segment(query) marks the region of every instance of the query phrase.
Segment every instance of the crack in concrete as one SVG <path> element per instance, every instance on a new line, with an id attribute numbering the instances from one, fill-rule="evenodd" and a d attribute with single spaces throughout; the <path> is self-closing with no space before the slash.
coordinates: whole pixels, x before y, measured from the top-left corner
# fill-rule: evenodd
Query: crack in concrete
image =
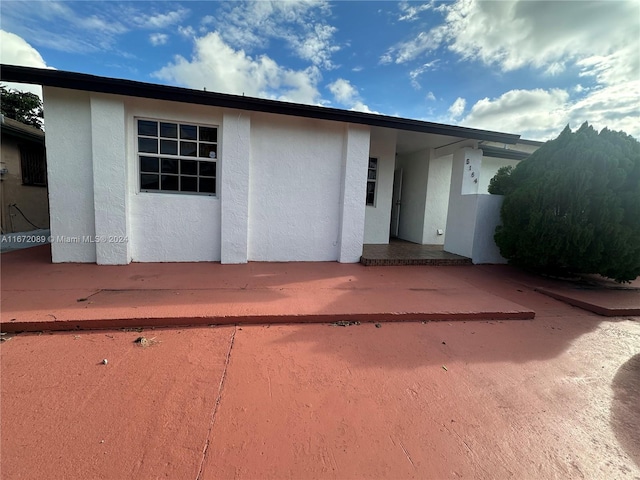
<path id="1" fill-rule="evenodd" d="M 226 355 L 224 367 L 220 382 L 217 396 L 211 416 L 210 423 L 204 447 L 203 448 L 202 456 L 199 469 L 196 480 L 200 480 L 202 475 L 208 452 L 208 450 L 211 440 L 211 436 L 215 423 L 216 416 L 218 408 L 221 402 L 222 393 L 225 382 L 232 349 L 234 344 L 236 331 L 237 331 L 237 325 L 235 325 L 231 336 L 228 351 Z"/>

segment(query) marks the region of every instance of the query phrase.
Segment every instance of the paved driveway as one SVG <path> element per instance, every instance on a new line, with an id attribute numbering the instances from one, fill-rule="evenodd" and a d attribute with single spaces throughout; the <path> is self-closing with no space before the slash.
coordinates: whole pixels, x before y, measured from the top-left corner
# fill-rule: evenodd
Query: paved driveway
<path id="1" fill-rule="evenodd" d="M 225 326 L 137 331 L 104 331 L 17 335 L 1 344 L 1 479 L 143 479 L 160 478 L 183 479 L 427 478 L 532 479 L 551 478 L 640 479 L 640 318 L 605 318 L 579 310 L 535 292 L 514 292 L 520 303 L 537 311 L 534 321 L 423 323 L 370 323 L 344 327 L 324 325 Z M 133 342 L 142 335 L 146 340 L 143 345 Z"/>

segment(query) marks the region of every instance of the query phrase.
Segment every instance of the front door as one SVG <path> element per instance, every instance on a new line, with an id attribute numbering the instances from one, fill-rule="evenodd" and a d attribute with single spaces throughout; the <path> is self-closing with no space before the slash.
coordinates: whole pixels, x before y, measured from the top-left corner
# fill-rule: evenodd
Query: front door
<path id="1" fill-rule="evenodd" d="M 392 237 L 398 237 L 399 231 L 399 224 L 401 201 L 402 180 L 403 170 L 401 169 L 396 169 L 394 173 L 394 177 L 392 199 L 391 221 L 391 225 L 390 232 Z"/>

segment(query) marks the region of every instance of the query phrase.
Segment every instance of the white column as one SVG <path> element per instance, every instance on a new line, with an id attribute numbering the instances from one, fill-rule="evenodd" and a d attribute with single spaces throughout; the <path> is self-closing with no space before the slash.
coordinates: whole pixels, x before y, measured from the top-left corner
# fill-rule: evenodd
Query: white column
<path id="1" fill-rule="evenodd" d="M 338 259 L 339 263 L 355 263 L 359 261 L 362 254 L 365 220 L 367 171 L 369 154 L 370 134 L 369 126 L 349 125 L 346 129 L 343 150 L 343 164 L 341 198 L 341 216 Z"/>
<path id="2" fill-rule="evenodd" d="M 114 265 L 130 263 L 128 213 L 126 138 L 124 103 L 116 97 L 94 94 L 91 98 L 91 127 L 93 170 L 93 184 L 95 219 L 96 251 L 97 263 Z"/>
<path id="3" fill-rule="evenodd" d="M 46 106 L 45 119 L 47 128 L 46 137 L 49 204 L 52 241 L 52 259 L 53 263 L 70 262 L 81 262 L 94 263 L 96 259 L 95 244 L 63 241 L 65 238 L 74 239 L 95 235 L 95 218 L 93 200 L 93 186 L 90 101 L 88 93 L 45 86 L 43 90 Z"/>
<path id="4" fill-rule="evenodd" d="M 250 144 L 250 118 L 248 113 L 239 111 L 224 112 L 222 124 L 221 153 L 219 161 L 220 171 L 221 231 L 221 263 L 228 264 L 247 263 L 248 257 L 248 227 L 250 160 L 251 151 Z"/>

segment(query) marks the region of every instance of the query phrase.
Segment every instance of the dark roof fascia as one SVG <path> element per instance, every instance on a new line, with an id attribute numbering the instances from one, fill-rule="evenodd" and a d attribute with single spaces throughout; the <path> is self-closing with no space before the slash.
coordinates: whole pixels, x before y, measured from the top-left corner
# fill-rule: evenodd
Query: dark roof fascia
<path id="1" fill-rule="evenodd" d="M 44 137 L 44 132 L 32 132 L 28 126 L 21 128 L 22 123 L 15 121 L 11 123 L 5 121 L 4 116 L 0 128 L 2 135 L 8 135 L 12 137 L 36 143 L 43 146 L 45 142 Z M 11 124 L 13 123 L 18 125 Z"/>
<path id="2" fill-rule="evenodd" d="M 51 69 L 42 69 L 10 65 L 0 65 L 0 80 L 70 89 L 195 104 L 310 118 L 434 134 L 514 144 L 519 140 L 519 135 L 428 122 L 376 114 L 365 113 L 318 106 L 306 105 L 249 97 L 202 91 L 190 89 L 121 79 L 117 79 Z"/>
<path id="3" fill-rule="evenodd" d="M 545 144 L 547 142 L 540 141 L 528 140 L 520 138 L 517 143 L 525 145 L 535 146 L 539 147 Z"/>
<path id="4" fill-rule="evenodd" d="M 506 159 L 515 160 L 523 160 L 531 155 L 531 153 L 491 146 L 485 145 L 480 146 L 483 152 L 483 156 Z"/>

